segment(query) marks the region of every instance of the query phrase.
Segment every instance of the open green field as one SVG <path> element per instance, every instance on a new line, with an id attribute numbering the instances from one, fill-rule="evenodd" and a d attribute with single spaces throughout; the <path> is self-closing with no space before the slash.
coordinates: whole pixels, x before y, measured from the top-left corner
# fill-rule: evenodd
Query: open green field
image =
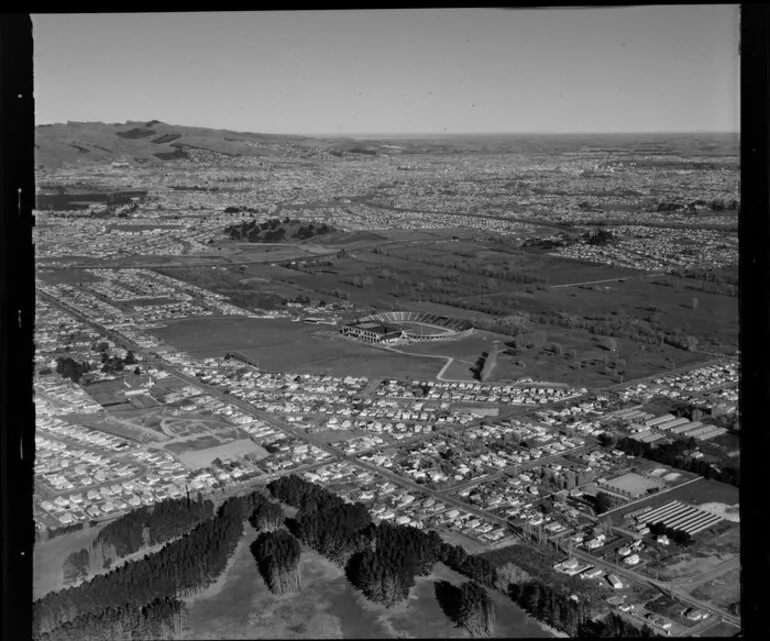
<path id="1" fill-rule="evenodd" d="M 299 593 L 276 596 L 268 591 L 248 548 L 255 535 L 254 529 L 247 525 L 246 532 L 225 575 L 201 595 L 189 600 L 188 612 L 183 639 L 327 638 L 467 638 L 467 634 L 453 625 L 443 613 L 435 598 L 434 581 L 447 580 L 458 585 L 464 578 L 440 564 L 435 567 L 432 575 L 416 579 L 408 600 L 391 609 L 369 602 L 356 590 L 349 585 L 341 569 L 316 553 L 304 547 L 300 563 L 302 589 Z M 496 606 L 496 636 L 508 638 L 551 637 L 549 633 L 500 593 L 489 592 Z"/>
<path id="2" fill-rule="evenodd" d="M 197 356 L 220 356 L 236 351 L 256 360 L 263 370 L 332 374 L 339 376 L 398 377 L 433 378 L 443 364 L 441 360 L 393 353 L 355 341 L 345 339 L 333 331 L 319 332 L 317 326 L 283 320 L 234 318 L 230 319 L 193 319 L 178 321 L 155 331 L 162 339 L 177 348 Z"/>

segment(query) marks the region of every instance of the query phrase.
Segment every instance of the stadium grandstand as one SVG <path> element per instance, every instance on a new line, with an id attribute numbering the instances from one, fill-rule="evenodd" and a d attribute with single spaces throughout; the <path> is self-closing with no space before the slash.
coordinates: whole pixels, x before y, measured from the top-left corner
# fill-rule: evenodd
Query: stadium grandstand
<path id="1" fill-rule="evenodd" d="M 426 312 L 384 312 L 371 315 L 354 322 L 343 325 L 340 331 L 345 335 L 354 337 L 369 342 L 390 342 L 395 340 L 408 342 L 417 341 L 443 341 L 454 340 L 468 335 L 473 332 L 473 326 L 470 321 L 443 316 Z"/>

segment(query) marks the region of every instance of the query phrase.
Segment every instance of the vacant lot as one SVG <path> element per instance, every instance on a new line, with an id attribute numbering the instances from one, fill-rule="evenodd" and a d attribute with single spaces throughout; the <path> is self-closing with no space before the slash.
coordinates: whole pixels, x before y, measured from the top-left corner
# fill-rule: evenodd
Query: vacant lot
<path id="1" fill-rule="evenodd" d="M 734 603 L 740 601 L 740 569 L 736 568 L 706 583 L 699 586 L 692 592 L 692 596 L 698 599 L 710 602 L 717 607 L 725 608 Z"/>

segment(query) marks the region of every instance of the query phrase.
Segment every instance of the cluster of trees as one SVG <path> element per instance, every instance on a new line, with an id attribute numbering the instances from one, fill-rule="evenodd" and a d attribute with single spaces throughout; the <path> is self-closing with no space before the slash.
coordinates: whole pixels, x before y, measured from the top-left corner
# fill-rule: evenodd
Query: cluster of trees
<path id="1" fill-rule="evenodd" d="M 168 543 L 156 552 L 126 563 L 105 574 L 97 575 L 85 583 L 46 595 L 33 603 L 33 637 L 37 638 L 81 617 L 96 616 L 108 616 L 105 611 L 126 607 L 141 608 L 155 601 L 190 596 L 214 582 L 224 569 L 243 532 L 244 521 L 261 495 L 256 493 L 241 497 L 233 497 L 225 501 L 213 517 L 202 522 L 178 539 Z"/>
<path id="2" fill-rule="evenodd" d="M 301 240 L 328 233 L 333 231 L 332 227 L 324 223 L 317 225 L 311 222 L 306 227 L 300 220 L 293 220 L 287 217 L 282 221 L 278 218 L 274 218 L 258 223 L 255 219 L 227 226 L 224 231 L 232 240 L 269 243 L 295 238 Z"/>
<path id="3" fill-rule="evenodd" d="M 271 531 L 280 527 L 284 520 L 284 515 L 283 511 L 279 505 L 265 499 L 257 503 L 248 519 L 250 524 L 258 531 L 262 530 Z"/>
<path id="4" fill-rule="evenodd" d="M 175 598 L 158 598 L 145 605 L 139 606 L 129 603 L 111 607 L 96 613 L 91 612 L 78 616 L 51 630 L 39 634 L 36 638 L 40 641 L 102 641 L 106 639 L 118 639 L 129 641 L 144 639 L 153 639 L 162 640 L 178 638 L 182 631 L 185 614 L 184 603 Z"/>
<path id="5" fill-rule="evenodd" d="M 597 514 L 602 514 L 626 503 L 622 498 L 620 498 L 599 490 L 595 496 L 585 495 L 584 498 L 593 508 Z"/>
<path id="6" fill-rule="evenodd" d="M 583 238 L 586 243 L 590 245 L 602 246 L 610 244 L 615 240 L 614 234 L 608 230 L 604 229 L 599 229 L 592 233 L 586 231 Z"/>
<path id="7" fill-rule="evenodd" d="M 457 587 L 447 581 L 434 582 L 434 590 L 438 603 L 448 618 L 459 626 L 464 628 L 474 637 L 490 636 L 494 633 L 495 615 L 494 604 L 484 588 L 473 582 L 466 582 Z"/>
<path id="8" fill-rule="evenodd" d="M 736 486 L 739 485 L 740 472 L 738 468 L 726 463 L 717 468 L 705 460 L 694 458 L 686 452 L 693 449 L 697 442 L 693 439 L 679 439 L 669 443 L 654 444 L 641 442 L 628 438 L 624 438 L 617 443 L 616 448 L 624 452 L 636 456 L 640 456 L 673 467 L 698 474 L 708 479 L 712 479 Z"/>
<path id="9" fill-rule="evenodd" d="M 515 327 L 510 330 L 514 336 L 513 340 L 504 343 L 509 349 L 508 353 L 515 356 L 518 351 L 526 350 L 544 345 L 548 339 L 548 333 L 544 330 L 539 330 L 529 327 Z"/>
<path id="10" fill-rule="evenodd" d="M 384 521 L 376 525 L 372 522 L 366 507 L 359 503 L 347 504 L 339 497 L 292 474 L 272 481 L 267 487 L 276 498 L 300 509 L 290 528 L 298 539 L 344 568 L 349 580 L 369 598 L 390 606 L 406 598 L 410 589 L 414 584 L 414 577 L 428 575 L 435 563 L 440 561 L 467 577 L 484 585 L 494 585 L 496 576 L 495 566 L 482 557 L 470 555 L 461 547 L 444 543 L 435 531 L 426 532 L 410 526 L 400 526 Z"/>
<path id="11" fill-rule="evenodd" d="M 101 346 L 108 345 L 105 343 L 101 343 L 100 346 L 102 367 L 101 368 L 101 372 L 111 373 L 123 371 L 127 366 L 136 365 L 137 361 L 133 352 L 129 350 L 124 358 L 116 355 L 111 357 L 106 353 L 106 349 L 101 349 Z M 135 366 L 134 373 L 138 375 L 140 372 L 139 368 Z"/>
<path id="12" fill-rule="evenodd" d="M 79 383 L 83 375 L 91 370 L 90 364 L 86 362 L 79 362 L 68 356 L 64 357 L 58 357 L 56 360 L 56 372 L 65 378 L 70 379 L 76 383 Z"/>
<path id="13" fill-rule="evenodd" d="M 279 529 L 273 531 L 261 533 L 252 544 L 250 549 L 257 563 L 259 570 L 270 590 L 274 593 L 279 595 L 299 591 L 301 586 L 299 568 L 299 561 L 301 554 L 300 544 L 287 530 Z"/>
<path id="14" fill-rule="evenodd" d="M 486 362 L 489 356 L 489 352 L 483 351 L 477 359 L 473 366 L 469 368 L 475 380 L 482 381 L 485 368 Z"/>
<path id="15" fill-rule="evenodd" d="M 260 212 L 258 209 L 250 207 L 229 206 L 225 208 L 224 212 L 229 214 L 238 213 L 246 213 L 259 214 Z"/>
<path id="16" fill-rule="evenodd" d="M 539 579 L 531 579 L 520 583 L 510 583 L 508 590 L 509 597 L 534 617 L 572 636 L 578 636 L 582 626 L 589 620 L 589 612 L 587 606 L 581 600 L 575 601 L 562 591 Z"/>
<path id="17" fill-rule="evenodd" d="M 583 468 L 571 469 L 562 469 L 560 472 L 554 469 L 548 464 L 540 467 L 541 482 L 549 486 L 560 490 L 564 489 L 569 490 L 589 482 L 595 478 L 594 472 Z"/>
<path id="18" fill-rule="evenodd" d="M 730 200 L 720 199 L 715 199 L 708 201 L 702 199 L 698 199 L 688 203 L 662 202 L 657 205 L 657 212 L 671 212 L 687 210 L 694 213 L 698 208 L 705 209 L 709 209 L 713 212 L 732 211 L 739 211 L 740 207 L 739 201 L 735 199 Z"/>
<path id="19" fill-rule="evenodd" d="M 650 532 L 655 536 L 665 535 L 679 545 L 684 546 L 688 546 L 692 544 L 693 540 L 692 536 L 688 533 L 680 529 L 668 527 L 661 522 L 649 524 Z"/>

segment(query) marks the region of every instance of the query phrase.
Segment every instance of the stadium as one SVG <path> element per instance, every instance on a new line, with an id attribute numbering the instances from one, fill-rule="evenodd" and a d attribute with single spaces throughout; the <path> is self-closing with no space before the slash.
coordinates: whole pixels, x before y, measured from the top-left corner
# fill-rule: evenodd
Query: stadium
<path id="1" fill-rule="evenodd" d="M 368 342 L 388 342 L 445 341 L 454 340 L 469 335 L 473 332 L 473 326 L 470 321 L 453 318 L 425 312 L 383 312 L 362 318 L 354 322 L 343 325 L 341 329 L 342 334 Z"/>

